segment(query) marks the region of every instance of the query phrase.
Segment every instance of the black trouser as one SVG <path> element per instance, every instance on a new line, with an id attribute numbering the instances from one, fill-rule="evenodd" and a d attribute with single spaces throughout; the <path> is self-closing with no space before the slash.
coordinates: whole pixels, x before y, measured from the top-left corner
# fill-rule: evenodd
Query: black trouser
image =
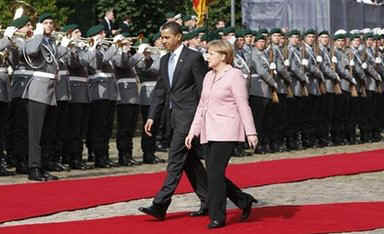
<path id="1" fill-rule="evenodd" d="M 255 123 L 256 131 L 258 132 L 259 140 L 261 145 L 269 144 L 271 132 L 271 125 L 269 124 L 271 121 L 271 116 L 268 116 L 268 109 L 271 102 L 271 99 L 255 96 L 250 95 L 249 100 L 249 104 L 251 108 L 253 116 Z"/>
<path id="2" fill-rule="evenodd" d="M 373 129 L 376 124 L 375 108 L 376 103 L 375 92 L 371 91 L 367 91 L 367 97 L 361 97 L 360 100 L 360 114 L 359 123 L 358 121 L 360 132 L 360 136 L 361 140 L 366 141 L 370 139 L 371 139 L 372 135 Z"/>
<path id="3" fill-rule="evenodd" d="M 171 137 L 172 132 L 170 124 L 170 120 L 171 110 L 168 108 L 163 108 L 163 109 L 159 118 L 158 119 L 158 125 L 157 123 L 158 128 L 156 137 L 158 141 L 160 141 L 162 145 L 168 147 L 170 143 Z"/>
<path id="4" fill-rule="evenodd" d="M 311 95 L 307 96 L 309 97 L 303 97 L 302 100 L 302 119 L 303 121 L 301 125 L 302 137 L 302 142 L 304 147 L 312 147 L 315 141 L 318 137 L 317 132 L 317 128 L 321 123 L 320 119 L 321 119 L 320 115 L 321 105 L 321 96 Z"/>
<path id="5" fill-rule="evenodd" d="M 98 165 L 104 164 L 108 160 L 109 154 L 109 139 L 111 132 L 111 119 L 113 119 L 114 111 L 113 113 L 114 108 L 113 103 L 115 103 L 108 100 L 98 100 L 92 102 L 91 105 L 89 120 L 89 127 L 88 129 L 90 141 L 90 145 L 95 154 L 95 164 Z"/>
<path id="6" fill-rule="evenodd" d="M 330 132 L 331 132 L 334 115 L 335 105 L 335 101 L 336 95 L 332 93 L 325 93 L 327 94 L 323 94 L 320 98 L 320 111 L 319 113 L 320 117 L 320 121 L 318 126 L 317 127 L 317 133 L 319 140 L 319 144 L 325 144 L 329 142 L 330 138 Z"/>
<path id="7" fill-rule="evenodd" d="M 27 167 L 28 155 L 28 117 L 27 106 L 28 102 L 26 99 L 18 98 L 13 98 L 10 104 L 9 125 L 10 123 L 9 131 L 10 141 L 8 141 L 11 146 L 7 146 L 12 149 L 12 156 L 15 157 L 17 168 L 22 164 Z"/>
<path id="8" fill-rule="evenodd" d="M 165 210 L 171 201 L 171 198 L 175 191 L 180 181 L 183 171 L 185 171 L 188 179 L 195 192 L 201 201 L 201 206 L 205 209 L 207 206 L 206 202 L 207 192 L 207 175 L 202 163 L 199 159 L 197 149 L 201 146 L 194 141 L 192 149 L 188 150 L 185 145 L 185 139 L 188 133 L 173 132 L 168 157 L 167 176 L 162 187 L 155 197 L 153 203 L 157 205 L 163 206 Z"/>
<path id="9" fill-rule="evenodd" d="M 68 158 L 70 153 L 69 152 L 69 134 L 73 130 L 69 128 L 69 120 L 70 116 L 69 109 L 69 102 L 67 101 L 58 101 L 57 103 L 56 114 L 57 118 L 56 129 L 56 158 L 55 160 L 59 161 L 60 157 L 64 157 Z"/>
<path id="10" fill-rule="evenodd" d="M 209 215 L 211 220 L 216 220 L 220 222 L 225 222 L 226 216 L 226 197 L 228 196 L 238 207 L 242 209 L 246 207 L 249 202 L 250 197 L 245 193 L 242 192 L 238 186 L 225 177 L 225 171 L 227 166 L 230 159 L 231 153 L 238 142 L 210 142 L 207 144 L 208 148 L 208 154 L 206 158 L 208 181 L 208 207 Z"/>
<path id="11" fill-rule="evenodd" d="M 133 144 L 133 139 L 136 129 L 137 120 L 139 111 L 139 105 L 135 104 L 117 104 L 117 121 L 118 125 L 117 129 L 116 142 L 119 155 L 128 155 L 132 156 Z"/>
<path id="12" fill-rule="evenodd" d="M 347 137 L 347 130 L 348 124 L 350 121 L 350 117 L 351 101 L 351 97 L 349 92 L 343 91 L 341 95 L 336 95 L 334 101 L 334 113 L 332 123 L 331 132 L 331 136 L 333 143 L 337 144 L 341 144 Z"/>
<path id="13" fill-rule="evenodd" d="M 69 123 L 68 123 L 70 131 L 69 130 L 68 151 L 70 155 L 69 161 L 82 161 L 83 143 L 83 139 L 85 138 L 84 131 L 86 131 L 88 123 L 89 105 L 88 103 L 69 103 Z"/>
<path id="14" fill-rule="evenodd" d="M 144 130 L 144 126 L 147 120 L 148 116 L 149 108 L 150 106 L 141 105 L 140 107 L 143 121 L 143 126 L 141 140 L 141 148 L 144 154 L 143 155 L 143 161 L 145 162 L 149 162 L 153 160 L 153 156 L 155 152 L 155 137 L 153 136 L 156 136 L 158 131 L 158 121 L 160 121 L 160 119 L 158 120 L 154 120 L 154 123 L 151 129 L 152 136 L 148 136 L 145 132 Z"/>
<path id="15" fill-rule="evenodd" d="M 279 103 L 271 103 L 271 117 L 270 115 L 271 121 L 271 141 L 275 144 L 276 144 L 280 146 L 284 143 L 284 139 L 287 135 L 286 132 L 288 123 L 287 120 L 287 98 L 285 94 L 278 94 L 279 99 Z"/>
<path id="16" fill-rule="evenodd" d="M 7 123 L 8 115 L 8 103 L 0 101 L 0 160 L 5 159 L 4 156 L 5 137 L 5 131 Z M 1 160 L 0 162 L 1 164 Z"/>
<path id="17" fill-rule="evenodd" d="M 346 129 L 346 137 L 348 141 L 354 141 L 356 138 L 356 128 L 357 124 L 361 121 L 362 117 L 361 108 L 361 101 L 362 97 L 352 97 L 351 95 L 350 101 L 350 105 L 349 109 L 348 118 Z"/>
<path id="18" fill-rule="evenodd" d="M 50 157 L 52 157 L 55 151 L 55 126 L 56 122 L 55 115 L 55 106 L 50 106 L 46 104 L 33 101 L 29 100 L 28 103 L 28 131 L 29 145 L 29 168 L 35 168 L 33 167 L 42 168 L 46 162 L 47 163 Z"/>

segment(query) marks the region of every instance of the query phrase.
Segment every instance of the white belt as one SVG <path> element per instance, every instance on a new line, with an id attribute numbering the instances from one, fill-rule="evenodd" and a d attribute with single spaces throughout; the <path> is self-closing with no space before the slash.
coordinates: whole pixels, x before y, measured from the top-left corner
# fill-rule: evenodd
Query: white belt
<path id="1" fill-rule="evenodd" d="M 44 72 L 37 71 L 25 70 L 17 70 L 13 73 L 16 75 L 28 75 L 40 77 L 45 78 L 54 79 L 56 78 L 55 74 Z"/>
<path id="2" fill-rule="evenodd" d="M 142 82 L 141 85 L 144 86 L 151 86 L 149 87 L 155 86 L 157 82 L 155 81 L 145 81 L 147 82 Z"/>
<path id="3" fill-rule="evenodd" d="M 67 70 L 60 70 L 58 73 L 59 76 L 68 75 L 69 75 L 69 71 Z"/>
<path id="4" fill-rule="evenodd" d="M 104 78 L 109 78 L 113 77 L 113 73 L 109 73 L 97 72 L 97 73 L 88 77 L 89 79 Z"/>
<path id="5" fill-rule="evenodd" d="M 71 81 L 87 82 L 88 82 L 88 79 L 85 77 L 74 76 L 70 76 L 69 79 Z"/>
<path id="6" fill-rule="evenodd" d="M 119 79 L 118 78 L 117 83 L 135 83 L 138 81 L 134 78 L 121 78 L 123 79 Z"/>
<path id="7" fill-rule="evenodd" d="M 0 70 L 0 72 L 7 73 L 8 73 L 8 69 L 3 67 L 1 67 Z"/>

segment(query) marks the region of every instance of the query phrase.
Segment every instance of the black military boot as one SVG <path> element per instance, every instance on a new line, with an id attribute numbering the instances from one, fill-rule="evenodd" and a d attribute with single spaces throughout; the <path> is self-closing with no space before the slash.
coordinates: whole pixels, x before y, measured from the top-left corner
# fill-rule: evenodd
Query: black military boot
<path id="1" fill-rule="evenodd" d="M 119 153 L 118 162 L 120 166 L 131 166 L 135 165 L 128 159 L 128 153 Z"/>
<path id="2" fill-rule="evenodd" d="M 15 173 L 7 170 L 7 165 L 6 160 L 4 156 L 0 156 L 0 176 L 8 176 L 15 175 Z"/>

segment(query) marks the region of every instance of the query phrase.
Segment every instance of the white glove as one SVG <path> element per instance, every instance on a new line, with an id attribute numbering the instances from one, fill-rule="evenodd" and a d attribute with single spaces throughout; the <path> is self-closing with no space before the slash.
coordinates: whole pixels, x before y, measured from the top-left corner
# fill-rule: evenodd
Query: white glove
<path id="1" fill-rule="evenodd" d="M 123 37 L 120 33 L 119 35 L 116 35 L 113 39 L 113 43 L 117 43 L 115 42 L 120 41 L 124 40 L 124 35 Z"/>
<path id="2" fill-rule="evenodd" d="M 290 62 L 287 58 L 284 62 L 284 64 L 286 67 L 290 66 Z"/>
<path id="3" fill-rule="evenodd" d="M 41 23 L 37 23 L 36 26 L 36 28 L 34 32 L 34 35 L 43 35 L 44 33 L 44 25 Z"/>
<path id="4" fill-rule="evenodd" d="M 336 74 L 336 80 L 340 82 L 341 80 L 338 74 Z"/>
<path id="5" fill-rule="evenodd" d="M 72 40 L 67 37 L 63 37 L 60 44 L 62 45 L 60 46 L 67 47 L 68 47 L 68 46 L 71 42 Z"/>
<path id="6" fill-rule="evenodd" d="M 354 60 L 350 60 L 350 64 L 348 65 L 352 66 L 355 66 L 355 64 Z"/>
<path id="7" fill-rule="evenodd" d="M 362 67 L 364 70 L 367 69 L 368 65 L 367 67 L 367 63 L 364 62 L 362 65 Z"/>
<path id="8" fill-rule="evenodd" d="M 150 47 L 149 44 L 143 43 L 140 45 L 139 44 L 138 51 L 136 52 L 143 54 L 146 49 Z"/>
<path id="9" fill-rule="evenodd" d="M 124 50 L 122 51 L 126 53 L 130 51 L 131 47 L 130 45 L 124 45 L 122 49 Z"/>
<path id="10" fill-rule="evenodd" d="M 12 38 L 14 34 L 17 30 L 17 28 L 13 26 L 8 26 L 10 27 L 7 27 L 4 33 L 4 37 L 11 38 Z"/>
<path id="11" fill-rule="evenodd" d="M 89 49 L 95 50 L 97 46 L 98 46 L 101 41 L 102 40 L 100 40 L 98 35 L 97 35 L 93 37 L 92 38 L 94 43 L 93 44 L 91 48 Z"/>
<path id="12" fill-rule="evenodd" d="M 323 60 L 324 59 L 320 56 L 316 56 L 318 57 L 316 59 L 318 63 L 321 63 Z"/>
<path id="13" fill-rule="evenodd" d="M 309 62 L 307 59 L 302 59 L 302 65 L 307 66 L 308 66 Z"/>
<path id="14" fill-rule="evenodd" d="M 355 78 L 351 78 L 353 79 L 351 80 L 354 85 L 358 84 L 357 83 L 356 79 Z"/>
<path id="15" fill-rule="evenodd" d="M 332 58 L 332 62 L 336 64 L 338 63 L 337 57 L 333 56 Z"/>
<path id="16" fill-rule="evenodd" d="M 79 41 L 81 42 L 78 42 L 77 46 L 80 48 L 84 48 L 86 45 L 83 41 Z"/>
<path id="17" fill-rule="evenodd" d="M 380 57 L 376 57 L 375 63 L 376 61 L 377 64 L 381 64 L 382 63 L 382 59 Z"/>
<path id="18" fill-rule="evenodd" d="M 275 63 L 271 63 L 269 67 L 271 71 L 272 70 L 275 70 L 276 68 L 276 64 Z"/>

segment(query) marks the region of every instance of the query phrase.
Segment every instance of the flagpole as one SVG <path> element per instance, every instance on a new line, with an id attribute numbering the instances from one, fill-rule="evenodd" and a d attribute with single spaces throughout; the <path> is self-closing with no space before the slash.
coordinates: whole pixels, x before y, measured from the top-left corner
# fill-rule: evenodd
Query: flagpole
<path id="1" fill-rule="evenodd" d="M 235 27 L 235 0 L 231 0 L 231 26 L 234 27 Z"/>

